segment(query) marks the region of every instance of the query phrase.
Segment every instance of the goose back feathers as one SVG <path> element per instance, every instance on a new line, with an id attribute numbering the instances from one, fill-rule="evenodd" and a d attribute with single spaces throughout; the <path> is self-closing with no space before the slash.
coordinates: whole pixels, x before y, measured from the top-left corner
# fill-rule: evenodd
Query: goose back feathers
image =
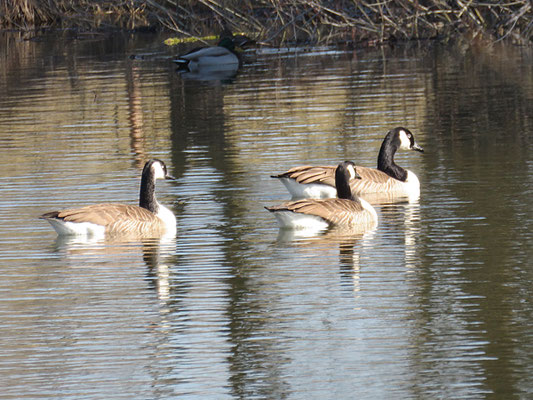
<path id="1" fill-rule="evenodd" d="M 51 212 L 43 214 L 41 218 L 48 220 L 57 232 L 64 235 L 73 234 L 84 234 L 98 236 L 105 234 L 114 235 L 123 234 L 139 234 L 153 236 L 158 236 L 166 233 L 167 227 L 162 218 L 148 210 L 137 206 L 114 203 L 100 203 L 102 204 L 91 205 L 79 208 Z"/>

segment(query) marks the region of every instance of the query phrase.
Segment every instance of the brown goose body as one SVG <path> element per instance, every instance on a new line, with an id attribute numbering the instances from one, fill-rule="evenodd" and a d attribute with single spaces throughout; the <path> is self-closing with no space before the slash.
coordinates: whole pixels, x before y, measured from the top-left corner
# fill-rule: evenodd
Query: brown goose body
<path id="1" fill-rule="evenodd" d="M 385 173 L 377 169 L 359 166 L 356 166 L 356 170 L 362 179 L 354 179 L 350 180 L 350 186 L 353 193 L 357 195 L 368 193 L 379 193 L 386 192 L 403 193 L 405 185 L 404 182 L 393 178 Z M 321 184 L 335 187 L 335 166 L 306 166 L 295 167 L 282 174 L 278 175 L 279 178 L 286 178 L 294 180 L 297 184 Z"/>
<path id="2" fill-rule="evenodd" d="M 158 236 L 163 234 L 167 231 L 167 227 L 162 219 L 152 212 L 142 207 L 117 203 L 102 203 L 78 208 L 50 212 L 42 215 L 41 218 L 48 220 L 53 226 L 60 221 L 64 224 L 71 223 L 80 226 L 85 226 L 95 234 L 115 235 L 124 234 Z"/>
<path id="3" fill-rule="evenodd" d="M 284 211 L 303 215 L 316 217 L 317 225 L 320 226 L 320 220 L 324 221 L 323 228 L 340 226 L 350 228 L 356 226 L 375 226 L 377 220 L 375 212 L 373 212 L 360 201 L 355 201 L 347 199 L 332 198 L 330 199 L 303 199 L 267 208 L 269 211 L 276 212 Z"/>

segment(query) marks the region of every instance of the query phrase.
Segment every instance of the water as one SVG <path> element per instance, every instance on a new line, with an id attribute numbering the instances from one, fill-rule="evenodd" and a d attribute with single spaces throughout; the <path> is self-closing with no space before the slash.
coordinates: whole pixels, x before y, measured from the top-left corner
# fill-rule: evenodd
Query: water
<path id="1" fill-rule="evenodd" d="M 0 46 L 0 147 L 1 270 L 0 293 L 0 380 L 3 398 L 97 399 L 102 398 L 279 398 L 302 399 L 349 398 L 526 398 L 533 390 L 530 371 L 533 360 L 532 236 L 533 74 L 531 49 L 416 46 L 350 51 L 326 49 L 294 49 L 248 55 L 247 63 L 235 78 L 212 81 L 189 80 L 175 73 L 160 40 L 153 37 L 26 41 L 7 35 Z M 275 220 L 263 207 L 289 199 L 285 187 L 268 176 L 299 164 L 333 164 L 346 159 L 373 167 L 384 134 L 398 124 L 410 128 L 426 153 L 398 153 L 396 162 L 416 172 L 422 184 L 418 202 L 375 205 L 380 221 L 377 229 L 364 235 L 291 238 L 278 230 Z M 177 181 L 158 183 L 158 200 L 175 210 L 179 230 L 175 240 L 129 240 L 86 241 L 56 238 L 55 232 L 37 216 L 54 209 L 106 201 L 136 203 L 141 165 L 152 156 L 165 160 Z M 129 54 L 146 56 L 132 61 Z"/>

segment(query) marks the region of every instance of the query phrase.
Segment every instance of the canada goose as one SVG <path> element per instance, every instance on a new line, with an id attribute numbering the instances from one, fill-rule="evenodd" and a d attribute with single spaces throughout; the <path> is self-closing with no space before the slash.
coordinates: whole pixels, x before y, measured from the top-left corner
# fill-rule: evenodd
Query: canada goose
<path id="1" fill-rule="evenodd" d="M 362 226 L 370 228 L 377 226 L 377 215 L 374 209 L 368 202 L 353 195 L 349 183 L 350 179 L 360 179 L 353 162 L 346 161 L 339 164 L 335 170 L 335 182 L 337 189 L 338 197 L 325 199 L 305 199 L 289 202 L 278 206 L 264 207 L 269 211 L 273 212 L 281 227 L 286 228 L 306 229 L 308 228 L 321 230 L 331 227 L 341 227 L 351 228 L 355 226 Z"/>
<path id="2" fill-rule="evenodd" d="M 142 171 L 139 206 L 128 205 L 116 203 L 104 203 L 86 206 L 80 208 L 44 213 L 40 218 L 47 220 L 59 235 L 84 235 L 88 236 L 125 235 L 160 236 L 176 235 L 176 218 L 170 210 L 158 203 L 155 194 L 155 180 L 160 179 L 175 179 L 168 174 L 166 166 L 162 160 L 152 159 L 146 163 Z"/>
<path id="3" fill-rule="evenodd" d="M 233 70 L 237 71 L 240 65 L 240 60 L 233 36 L 223 36 L 216 46 L 196 48 L 187 53 L 180 56 L 174 61 L 178 66 L 178 70 L 197 72 L 203 69 L 228 70 Z"/>
<path id="4" fill-rule="evenodd" d="M 420 193 L 420 182 L 414 173 L 399 166 L 394 161 L 394 156 L 398 148 L 423 152 L 422 148 L 416 143 L 414 136 L 408 129 L 398 126 L 387 133 L 383 141 L 379 152 L 377 169 L 358 166 L 355 168 L 362 179 L 351 180 L 350 185 L 353 193 L 359 195 L 373 193 L 389 194 L 399 196 L 418 197 Z M 291 169 L 284 173 L 271 177 L 280 179 L 294 198 L 326 198 L 335 197 L 336 193 L 334 182 L 335 166 L 299 166 Z"/>

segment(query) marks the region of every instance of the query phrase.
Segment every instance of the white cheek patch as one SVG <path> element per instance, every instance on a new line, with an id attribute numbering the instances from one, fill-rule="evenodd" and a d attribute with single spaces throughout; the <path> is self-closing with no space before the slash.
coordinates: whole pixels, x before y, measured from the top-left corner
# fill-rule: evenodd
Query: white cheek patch
<path id="1" fill-rule="evenodd" d="M 356 173 L 354 167 L 352 165 L 348 165 L 348 170 L 350 175 L 350 179 L 355 179 L 356 175 Z"/>
<path id="2" fill-rule="evenodd" d="M 162 166 L 159 162 L 152 164 L 152 168 L 154 169 L 154 175 L 155 179 L 163 179 L 165 178 L 165 174 L 164 170 Z"/>
<path id="3" fill-rule="evenodd" d="M 411 142 L 407 135 L 407 134 L 404 130 L 400 130 L 399 133 L 400 142 L 401 142 L 400 148 L 407 150 L 409 150 L 411 147 Z"/>

